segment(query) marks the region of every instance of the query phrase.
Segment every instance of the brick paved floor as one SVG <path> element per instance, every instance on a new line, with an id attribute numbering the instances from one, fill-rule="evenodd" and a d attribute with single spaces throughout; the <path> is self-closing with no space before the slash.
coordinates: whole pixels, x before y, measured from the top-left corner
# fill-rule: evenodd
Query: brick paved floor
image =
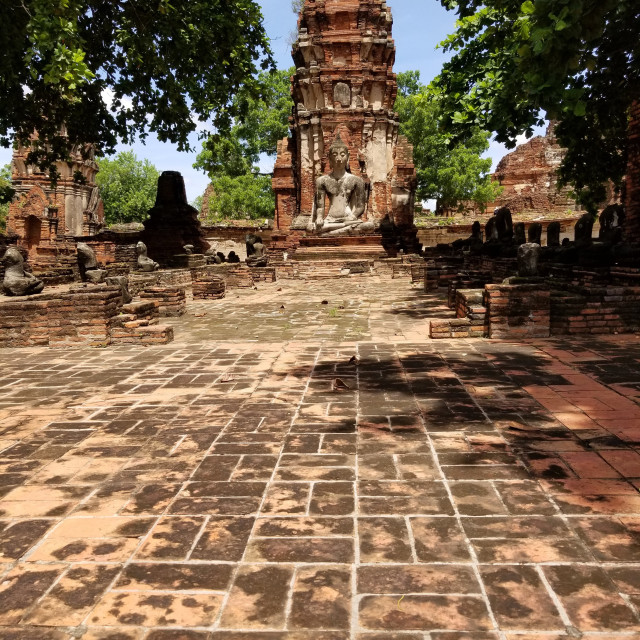
<path id="1" fill-rule="evenodd" d="M 28 640 L 474 640 L 639 639 L 640 631 L 640 341 L 637 336 L 584 340 L 555 340 L 523 345 L 486 341 L 427 341 L 428 319 L 445 312 L 441 302 L 405 282 L 364 279 L 277 284 L 231 295 L 223 301 L 192 305 L 184 318 L 174 321 L 178 340 L 166 347 L 58 350 L 0 350 L 0 640 Z"/>

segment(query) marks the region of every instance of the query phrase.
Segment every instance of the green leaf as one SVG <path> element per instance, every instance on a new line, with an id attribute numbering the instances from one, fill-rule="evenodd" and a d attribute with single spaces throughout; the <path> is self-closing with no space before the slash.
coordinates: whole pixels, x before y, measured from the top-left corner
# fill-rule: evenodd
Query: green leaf
<path id="1" fill-rule="evenodd" d="M 521 6 L 521 12 L 525 15 L 530 15 L 534 13 L 535 13 L 535 6 L 532 0 L 526 0 Z"/>

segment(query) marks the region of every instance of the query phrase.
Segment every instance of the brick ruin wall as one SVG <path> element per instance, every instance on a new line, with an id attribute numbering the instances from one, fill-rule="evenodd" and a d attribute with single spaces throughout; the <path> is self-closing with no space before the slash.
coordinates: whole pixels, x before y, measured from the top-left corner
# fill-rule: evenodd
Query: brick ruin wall
<path id="1" fill-rule="evenodd" d="M 626 215 L 625 232 L 626 240 L 633 243 L 640 243 L 640 100 L 632 105 L 630 117 L 629 134 L 628 166 L 626 182 Z"/>
<path id="2" fill-rule="evenodd" d="M 571 187 L 557 188 L 557 171 L 565 156 L 565 149 L 558 144 L 554 132 L 554 125 L 550 124 L 544 136 L 537 136 L 520 145 L 501 159 L 492 175 L 492 180 L 499 183 L 504 189 L 501 195 L 493 202 L 487 204 L 484 214 L 473 202 L 466 203 L 465 216 L 471 215 L 480 218 L 485 218 L 497 207 L 508 206 L 514 215 L 519 216 L 518 221 L 528 218 L 549 217 L 553 219 L 566 217 L 582 211 L 582 208 L 571 195 Z M 606 201 L 600 205 L 601 211 L 606 205 L 619 201 L 612 187 Z"/>
<path id="3" fill-rule="evenodd" d="M 19 347 L 81 345 L 104 346 L 110 343 L 110 322 L 116 314 L 121 295 L 118 289 L 101 287 L 94 290 L 71 291 L 64 294 L 44 294 L 16 299 L 7 298 L 0 301 L 0 347 Z"/>

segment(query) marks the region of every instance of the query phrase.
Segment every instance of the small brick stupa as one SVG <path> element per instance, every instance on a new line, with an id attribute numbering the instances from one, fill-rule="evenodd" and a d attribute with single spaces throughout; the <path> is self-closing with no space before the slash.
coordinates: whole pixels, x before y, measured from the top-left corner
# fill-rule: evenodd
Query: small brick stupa
<path id="1" fill-rule="evenodd" d="M 164 171 L 158 179 L 158 188 L 155 205 L 149 212 L 149 217 L 144 223 L 144 230 L 141 237 L 147 248 L 149 257 L 164 267 L 173 266 L 176 256 L 185 254 L 184 245 L 192 245 L 194 254 L 203 254 L 209 247 L 200 223 L 197 210 L 188 204 L 183 176 L 179 172 L 171 171 Z"/>
<path id="2" fill-rule="evenodd" d="M 305 0 L 298 21 L 298 37 L 292 53 L 297 70 L 292 80 L 293 113 L 290 123 L 292 136 L 279 142 L 273 182 L 276 199 L 275 231 L 271 247 L 294 253 L 300 247 L 329 245 L 340 246 L 368 245 L 393 256 L 400 249 L 411 253 L 418 248 L 413 220 L 416 180 L 412 147 L 404 136 L 398 134 L 398 118 L 393 109 L 397 93 L 397 81 L 392 69 L 395 57 L 395 46 L 391 37 L 392 19 L 390 9 L 384 0 Z M 314 226 L 318 210 L 324 210 L 317 186 L 317 180 L 331 171 L 329 153 L 337 139 L 348 148 L 348 172 L 364 181 L 366 197 L 364 213 L 357 213 L 363 223 L 342 234 L 330 233 Z"/>

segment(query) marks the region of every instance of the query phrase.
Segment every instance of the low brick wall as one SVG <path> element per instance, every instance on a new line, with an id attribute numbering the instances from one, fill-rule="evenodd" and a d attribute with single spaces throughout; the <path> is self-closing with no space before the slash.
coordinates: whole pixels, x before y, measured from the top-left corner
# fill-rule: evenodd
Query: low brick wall
<path id="1" fill-rule="evenodd" d="M 180 254 L 173 256 L 171 262 L 171 266 L 174 268 L 181 268 L 194 269 L 203 267 L 207 265 L 207 258 L 202 254 Z"/>
<path id="2" fill-rule="evenodd" d="M 594 286 L 588 287 L 569 286 L 565 288 L 554 290 L 551 299 L 551 331 L 553 335 L 578 335 L 640 332 L 640 287 L 608 286 Z"/>
<path id="3" fill-rule="evenodd" d="M 135 344 L 142 345 L 167 344 L 174 339 L 173 327 L 158 324 L 160 304 L 158 300 L 144 300 L 137 302 L 133 302 L 122 306 L 118 315 L 112 318 L 110 330 L 111 344 Z"/>
<path id="4" fill-rule="evenodd" d="M 411 283 L 422 283 L 425 281 L 426 263 L 415 263 L 411 265 Z"/>
<path id="5" fill-rule="evenodd" d="M 254 282 L 251 270 L 246 264 L 241 263 L 237 264 L 224 263 L 220 265 L 212 265 L 192 271 L 194 280 L 199 278 L 199 273 L 211 273 L 216 275 L 224 280 L 227 289 L 246 288 L 253 288 Z"/>
<path id="6" fill-rule="evenodd" d="M 103 346 L 110 344 L 111 340 L 110 332 L 111 320 L 116 314 L 121 297 L 120 289 L 111 287 L 90 287 L 59 293 L 44 294 L 17 298 L 0 298 L 0 347 L 17 347 L 78 345 Z"/>
<path id="7" fill-rule="evenodd" d="M 277 281 L 277 276 L 276 267 L 257 267 L 255 268 L 251 268 L 251 273 L 253 280 L 254 284 L 258 282 L 267 282 L 272 283 Z"/>
<path id="8" fill-rule="evenodd" d="M 456 300 L 453 306 L 456 311 L 456 318 L 430 321 L 430 338 L 434 339 L 457 338 L 477 338 L 486 337 L 488 333 L 487 318 L 487 311 L 483 304 L 484 294 L 483 289 L 472 289 L 468 290 L 457 290 L 456 295 Z"/>
<path id="9" fill-rule="evenodd" d="M 159 317 L 178 317 L 183 315 L 186 310 L 186 296 L 185 287 L 175 287 L 151 287 L 140 292 L 139 296 L 143 300 L 154 300 L 158 302 L 159 306 Z"/>
<path id="10" fill-rule="evenodd" d="M 490 338 L 513 339 L 539 338 L 550 337 L 550 292 L 544 284 L 490 284 L 485 287 L 485 304 L 487 311 Z"/>
<path id="11" fill-rule="evenodd" d="M 0 297 L 0 347 L 5 348 L 44 346 L 91 346 L 102 347 L 118 343 L 165 344 L 173 340 L 173 328 L 158 325 L 159 305 L 155 300 L 121 305 L 121 292 L 119 288 L 106 286 L 89 286 L 46 294 L 16 298 Z"/>
<path id="12" fill-rule="evenodd" d="M 208 300 L 225 298 L 227 285 L 225 279 L 220 274 L 216 267 L 212 266 L 191 271 L 193 280 L 192 285 L 193 296 L 194 300 Z"/>
<path id="13" fill-rule="evenodd" d="M 191 286 L 192 279 L 190 270 L 186 269 L 168 269 L 151 272 L 134 272 L 129 275 L 128 279 L 130 292 L 134 297 L 146 289 L 156 287 L 167 287 L 176 286 L 186 288 Z"/>
<path id="14" fill-rule="evenodd" d="M 455 319 L 449 319 L 435 320 L 431 321 L 429 336 L 432 339 L 472 338 L 477 338 L 484 337 L 484 327 L 473 324 L 469 318 L 457 318 Z"/>

